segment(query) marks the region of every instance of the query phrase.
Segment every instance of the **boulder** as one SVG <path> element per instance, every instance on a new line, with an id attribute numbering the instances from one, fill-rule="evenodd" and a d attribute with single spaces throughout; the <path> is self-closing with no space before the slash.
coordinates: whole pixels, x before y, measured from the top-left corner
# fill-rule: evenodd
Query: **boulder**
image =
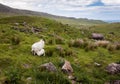
<path id="1" fill-rule="evenodd" d="M 114 81 L 112 81 L 114 82 L 110 84 L 120 84 L 120 80 L 116 80 Z"/>
<path id="2" fill-rule="evenodd" d="M 114 63 L 109 64 L 106 68 L 106 71 L 111 74 L 116 74 L 120 72 L 120 64 Z"/>
<path id="3" fill-rule="evenodd" d="M 67 75 L 71 75 L 73 73 L 73 69 L 69 61 L 65 60 L 65 62 L 63 66 L 62 65 L 62 70 L 63 72 L 69 74 Z"/>
<path id="4" fill-rule="evenodd" d="M 43 64 L 39 67 L 42 69 L 48 70 L 48 71 L 52 72 L 56 72 L 57 70 L 55 66 L 52 62 L 50 62 L 48 63 Z"/>
<path id="5" fill-rule="evenodd" d="M 114 81 L 107 82 L 104 84 L 120 84 L 120 80 L 116 80 Z"/>
<path id="6" fill-rule="evenodd" d="M 103 40 L 104 38 L 105 37 L 101 34 L 97 33 L 92 33 L 92 39 L 99 40 Z"/>

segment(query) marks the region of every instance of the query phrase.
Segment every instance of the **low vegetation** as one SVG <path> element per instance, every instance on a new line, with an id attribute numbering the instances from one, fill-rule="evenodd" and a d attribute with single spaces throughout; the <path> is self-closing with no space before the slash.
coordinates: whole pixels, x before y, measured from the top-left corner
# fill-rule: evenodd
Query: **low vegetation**
<path id="1" fill-rule="evenodd" d="M 120 74 L 111 75 L 109 74 L 105 71 L 105 67 L 110 63 L 115 62 L 120 62 L 120 43 L 119 45 L 120 39 L 120 34 L 119 30 L 120 28 L 120 24 L 118 23 L 112 24 L 108 24 L 92 26 L 79 26 L 79 28 L 72 27 L 68 25 L 52 20 L 45 18 L 33 16 L 11 16 L 13 17 L 9 17 L 1 18 L 0 21 L 0 83 L 3 84 L 71 84 L 71 82 L 68 78 L 63 72 L 62 74 L 61 68 L 63 64 L 63 60 L 69 60 L 73 68 L 74 72 L 73 74 L 76 78 L 77 84 L 81 83 L 86 84 L 103 84 L 107 81 L 118 80 L 120 80 Z M 42 57 L 34 56 L 32 55 L 31 50 L 31 45 L 36 42 L 40 40 L 41 38 L 46 40 L 45 41 L 45 46 L 46 56 L 40 56 Z M 93 32 L 101 33 L 105 36 L 105 40 L 111 42 L 107 44 L 101 43 L 98 45 L 94 40 L 90 38 Z M 55 73 L 47 71 L 42 71 L 37 68 L 42 64 L 47 63 L 51 62 L 56 66 L 57 70 Z M 100 68 L 94 64 L 95 62 L 101 64 Z M 20 31 L 23 29 L 25 31 Z M 114 32 L 112 33 L 109 32 Z"/>

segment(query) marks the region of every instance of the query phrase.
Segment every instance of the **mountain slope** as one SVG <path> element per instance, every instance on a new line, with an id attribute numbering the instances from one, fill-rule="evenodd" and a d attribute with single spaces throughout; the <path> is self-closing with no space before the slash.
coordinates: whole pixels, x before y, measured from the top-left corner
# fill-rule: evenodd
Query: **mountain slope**
<path id="1" fill-rule="evenodd" d="M 64 60 L 66 60 L 70 61 L 74 71 L 74 76 L 75 76 L 78 83 L 89 84 L 103 84 L 107 81 L 111 81 L 111 79 L 116 80 L 120 79 L 120 74 L 116 74 L 112 75 L 108 74 L 105 70 L 105 67 L 110 63 L 116 62 L 120 62 L 120 54 L 119 50 L 120 48 L 115 50 L 109 51 L 107 48 L 103 47 L 97 47 L 93 45 L 93 40 L 92 40 L 88 38 L 92 32 L 96 31 L 101 33 L 105 35 L 110 35 L 110 37 L 106 37 L 112 39 L 115 41 L 117 41 L 116 35 L 117 35 L 119 39 L 120 34 L 117 28 L 120 28 L 120 24 L 112 24 L 100 26 L 93 26 L 93 28 L 84 30 L 75 28 L 68 25 L 65 25 L 52 20 L 40 17 L 32 16 L 11 16 L 13 17 L 9 17 L 1 18 L 0 21 L 0 84 L 5 84 L 7 81 L 7 84 L 71 84 L 69 79 L 67 75 L 62 73 L 61 69 L 64 62 Z M 36 42 L 40 40 L 41 38 L 45 39 L 45 47 L 46 55 L 40 57 L 32 55 L 31 50 L 31 45 Z M 56 67 L 57 68 L 57 72 L 53 73 L 50 72 L 40 68 L 40 65 L 48 62 L 52 62 Z M 108 30 L 114 32 L 114 35 L 112 35 L 108 34 Z M 97 67 L 94 63 L 100 63 L 101 65 L 102 66 Z M 99 30 L 102 26 L 104 31 L 99 31 Z M 81 40 L 78 39 L 83 39 L 84 43 L 81 44 Z M 72 45 L 74 40 L 75 41 L 76 41 L 74 45 Z M 33 30 L 37 30 L 38 31 L 33 31 Z"/>
<path id="2" fill-rule="evenodd" d="M 32 15 L 45 17 L 51 19 L 53 19 L 57 21 L 61 22 L 65 24 L 76 25 L 84 25 L 91 24 L 89 25 L 94 24 L 105 24 L 105 22 L 104 21 L 96 20 L 92 20 L 79 18 L 79 19 L 68 17 L 58 16 L 45 13 L 32 11 L 26 10 L 15 9 L 4 5 L 2 4 L 0 4 L 0 13 L 5 13 L 3 15 L 7 13 L 7 15 Z"/>

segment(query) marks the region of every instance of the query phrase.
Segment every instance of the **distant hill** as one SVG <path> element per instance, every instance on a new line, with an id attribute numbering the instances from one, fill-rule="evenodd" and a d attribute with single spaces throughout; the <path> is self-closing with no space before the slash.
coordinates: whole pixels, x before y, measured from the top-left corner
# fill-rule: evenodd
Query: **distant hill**
<path id="1" fill-rule="evenodd" d="M 106 22 L 99 20 L 92 20 L 84 18 L 80 18 L 78 19 L 71 17 L 66 17 L 53 15 L 41 12 L 32 11 L 26 10 L 15 9 L 5 5 L 1 4 L 0 5 L 0 14 L 1 12 L 0 17 L 6 16 L 17 15 L 32 15 L 46 17 L 47 18 L 56 20 L 61 22 L 65 24 L 73 25 L 77 25 L 77 26 L 81 25 L 85 25 L 98 24 L 102 24 L 106 23 Z"/>
<path id="2" fill-rule="evenodd" d="M 108 23 L 100 20 L 95 20 L 84 18 L 80 18 L 76 19 L 78 18 L 68 17 L 54 17 L 52 18 L 63 23 L 64 24 L 69 24 L 74 26 L 78 26 L 78 27 L 82 25 L 90 25 L 101 24 L 105 24 Z"/>
<path id="3" fill-rule="evenodd" d="M 1 4 L 0 5 L 0 13 L 7 13 L 12 14 L 16 15 L 14 14 L 22 15 L 20 14 L 25 15 L 35 15 L 48 16 L 52 16 L 50 14 L 39 12 L 32 11 L 26 10 L 15 9 L 5 5 Z"/>
<path id="4" fill-rule="evenodd" d="M 112 23 L 116 23 L 116 22 L 120 23 L 120 20 L 107 20 L 104 22 Z"/>

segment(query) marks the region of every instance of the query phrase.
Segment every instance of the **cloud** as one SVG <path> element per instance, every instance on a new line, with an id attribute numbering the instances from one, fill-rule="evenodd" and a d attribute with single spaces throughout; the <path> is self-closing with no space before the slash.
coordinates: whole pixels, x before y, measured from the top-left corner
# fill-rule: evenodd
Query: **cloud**
<path id="1" fill-rule="evenodd" d="M 102 0 L 100 1 L 106 5 L 120 5 L 120 0 Z"/>
<path id="2" fill-rule="evenodd" d="M 97 1 L 98 0 L 61 0 L 61 2 L 60 0 L 61 4 L 65 4 L 71 6 L 84 6 L 89 5 Z"/>
<path id="3" fill-rule="evenodd" d="M 88 18 L 95 19 L 120 19 L 120 0 L 0 0 L 0 3 L 2 3 L 11 7 L 22 9 L 34 10 L 35 11 L 46 12 L 51 14 L 58 15 L 73 17 Z M 102 3 L 100 6 L 97 4 Z M 93 5 L 94 4 L 96 5 Z"/>

